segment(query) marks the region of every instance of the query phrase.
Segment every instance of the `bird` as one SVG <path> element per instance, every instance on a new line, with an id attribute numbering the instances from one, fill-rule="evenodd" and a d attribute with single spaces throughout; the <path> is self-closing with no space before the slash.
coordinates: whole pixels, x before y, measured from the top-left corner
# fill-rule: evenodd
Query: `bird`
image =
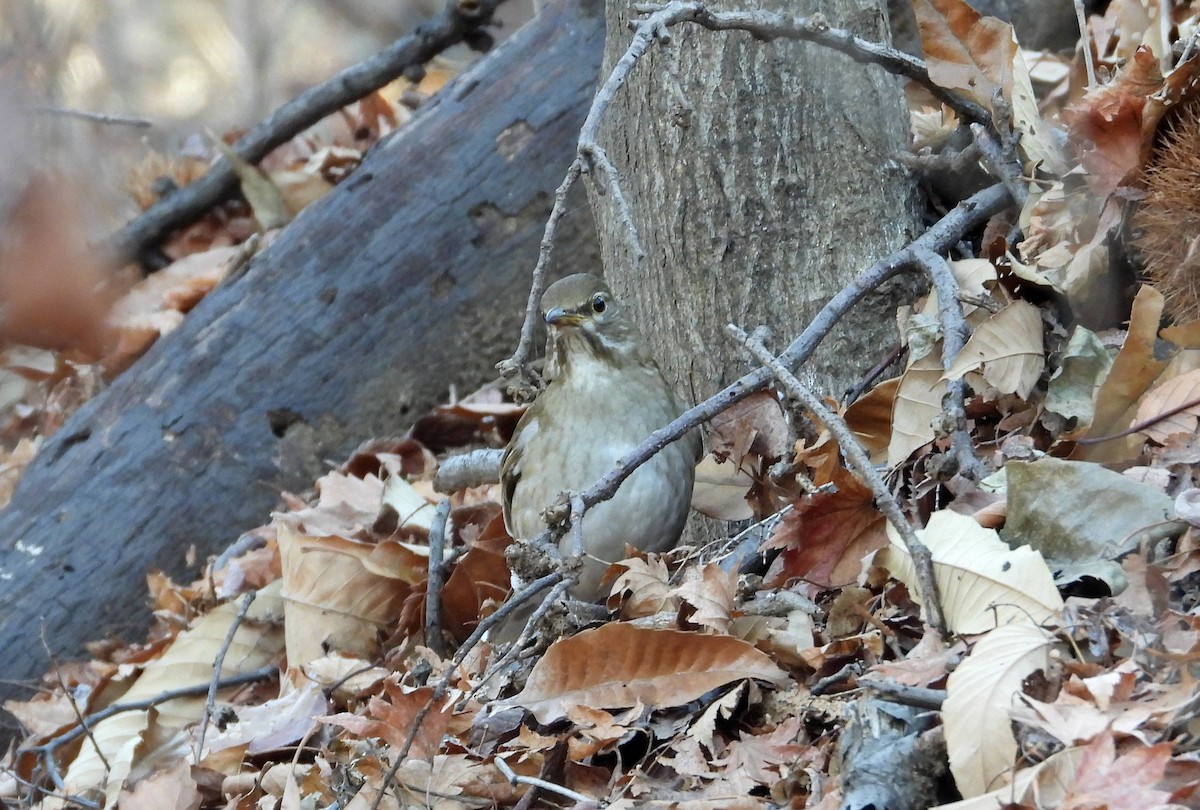
<path id="1" fill-rule="evenodd" d="M 539 302 L 550 336 L 545 373 L 548 384 L 520 419 L 502 456 L 500 481 L 504 523 L 512 538 L 529 541 L 547 528 L 543 514 L 565 492 L 584 491 L 616 466 L 617 461 L 684 411 L 626 309 L 601 278 L 585 273 L 566 276 L 548 287 Z M 594 601 L 604 596 L 601 580 L 608 565 L 624 558 L 626 543 L 644 551 L 662 552 L 677 545 L 689 512 L 695 467 L 703 450 L 699 433 L 693 429 L 636 469 L 610 499 L 589 508 L 582 519 L 583 569 L 570 595 L 579 600 Z M 563 555 L 569 555 L 573 542 L 569 533 L 559 542 Z"/>

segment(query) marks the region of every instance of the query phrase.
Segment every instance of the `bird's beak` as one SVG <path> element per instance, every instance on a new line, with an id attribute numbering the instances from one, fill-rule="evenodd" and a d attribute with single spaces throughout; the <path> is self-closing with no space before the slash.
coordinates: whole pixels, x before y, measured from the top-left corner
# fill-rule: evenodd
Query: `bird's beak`
<path id="1" fill-rule="evenodd" d="M 570 313 L 562 307 L 555 307 L 545 313 L 545 320 L 548 325 L 555 326 L 577 326 L 583 321 L 583 317 L 576 313 Z"/>

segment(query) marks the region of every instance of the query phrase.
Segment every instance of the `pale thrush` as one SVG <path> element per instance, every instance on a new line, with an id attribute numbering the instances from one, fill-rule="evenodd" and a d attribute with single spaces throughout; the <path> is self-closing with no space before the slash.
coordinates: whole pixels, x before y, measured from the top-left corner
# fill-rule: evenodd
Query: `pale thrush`
<path id="1" fill-rule="evenodd" d="M 541 297 L 541 308 L 552 337 L 546 373 L 549 384 L 523 415 L 504 453 L 501 470 L 502 498 L 505 523 L 514 539 L 531 539 L 547 528 L 542 513 L 559 499 L 560 493 L 583 491 L 615 467 L 615 463 L 654 432 L 680 415 L 683 411 L 627 312 L 599 277 L 578 273 L 553 283 Z M 572 594 L 579 599 L 594 600 L 603 595 L 599 580 L 609 564 L 623 558 L 625 543 L 646 551 L 663 551 L 676 545 L 687 516 L 702 441 L 695 430 L 653 456 L 622 483 L 614 497 L 587 510 L 583 520 L 584 570 Z M 564 554 L 571 552 L 570 534 L 559 543 Z"/>

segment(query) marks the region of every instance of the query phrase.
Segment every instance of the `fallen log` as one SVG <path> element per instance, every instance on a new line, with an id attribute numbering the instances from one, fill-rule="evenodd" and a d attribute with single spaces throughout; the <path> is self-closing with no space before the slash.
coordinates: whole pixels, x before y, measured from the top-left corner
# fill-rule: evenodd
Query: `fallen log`
<path id="1" fill-rule="evenodd" d="M 352 177 L 301 215 L 236 278 L 218 287 L 167 337 L 64 425 L 27 470 L 0 521 L 0 698 L 27 695 L 12 682 L 34 678 L 49 667 L 42 637 L 56 656 L 77 656 L 85 641 L 113 633 L 136 639 L 148 618 L 143 579 L 149 568 L 187 577 L 185 554 L 193 546 L 199 560 L 231 543 L 243 530 L 265 523 L 282 490 L 306 490 L 325 467 L 368 437 L 398 435 L 454 385 L 464 391 L 496 375 L 492 366 L 510 350 L 518 332 L 532 268 L 555 190 L 573 157 L 578 133 L 594 89 L 603 43 L 604 15 L 596 3 L 553 3 L 536 19 L 440 93 L 411 123 L 375 148 Z M 559 230 L 558 273 L 599 270 L 593 224 L 583 198 Z"/>

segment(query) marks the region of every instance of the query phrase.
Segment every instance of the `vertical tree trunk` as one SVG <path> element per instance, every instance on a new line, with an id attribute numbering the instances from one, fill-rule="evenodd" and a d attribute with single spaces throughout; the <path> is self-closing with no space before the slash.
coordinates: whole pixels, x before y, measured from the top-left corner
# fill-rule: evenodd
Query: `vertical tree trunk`
<path id="1" fill-rule="evenodd" d="M 716 33 L 685 24 L 675 28 L 670 46 L 652 46 L 610 108 L 599 137 L 618 169 L 647 256 L 641 267 L 631 261 L 624 232 L 609 198 L 592 195 L 607 276 L 617 292 L 629 299 L 668 376 L 689 400 L 706 397 L 745 371 L 741 353 L 722 336 L 725 323 L 769 327 L 780 347 L 801 331 L 814 313 L 857 272 L 910 239 L 915 228 L 914 185 L 892 156 L 906 147 L 908 117 L 899 81 L 879 68 L 862 66 L 835 52 L 805 43 L 756 41 L 745 32 Z M 808 368 L 822 392 L 839 396 L 895 344 L 894 294 L 868 298 L 852 319 L 830 337 Z M 822 14 L 830 23 L 874 40 L 887 40 L 888 28 L 882 0 L 738 0 L 737 9 L 759 8 L 794 14 Z M 605 76 L 629 45 L 627 2 L 608 0 Z"/>

